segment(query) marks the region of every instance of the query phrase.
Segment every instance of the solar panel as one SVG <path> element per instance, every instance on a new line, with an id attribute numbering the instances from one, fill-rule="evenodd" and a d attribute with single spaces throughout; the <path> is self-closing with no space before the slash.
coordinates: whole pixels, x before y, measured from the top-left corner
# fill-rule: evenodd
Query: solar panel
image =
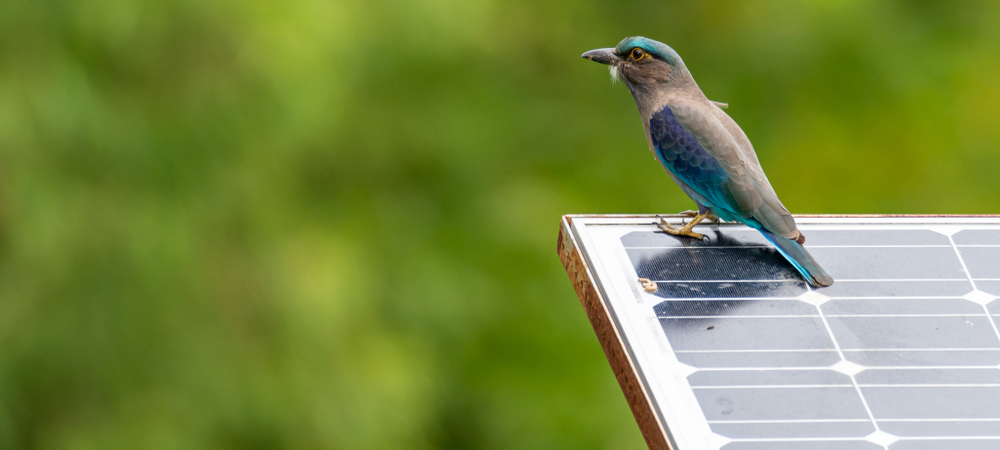
<path id="1" fill-rule="evenodd" d="M 1000 449 L 1000 328 L 1000 217 L 796 217 L 809 250 L 836 281 L 830 288 L 811 288 L 759 233 L 740 224 L 697 226 L 705 241 L 660 233 L 652 216 L 564 216 L 558 251 L 650 448 L 746 450 L 857 450 Z M 683 217 L 668 217 L 680 225 Z"/>

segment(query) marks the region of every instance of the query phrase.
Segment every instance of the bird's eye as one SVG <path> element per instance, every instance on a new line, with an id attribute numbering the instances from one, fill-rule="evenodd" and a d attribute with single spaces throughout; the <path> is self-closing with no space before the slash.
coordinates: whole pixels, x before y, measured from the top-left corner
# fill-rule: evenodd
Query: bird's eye
<path id="1" fill-rule="evenodd" d="M 632 59 L 636 61 L 640 60 L 647 55 L 645 53 L 642 49 L 636 48 L 632 50 L 631 55 Z"/>

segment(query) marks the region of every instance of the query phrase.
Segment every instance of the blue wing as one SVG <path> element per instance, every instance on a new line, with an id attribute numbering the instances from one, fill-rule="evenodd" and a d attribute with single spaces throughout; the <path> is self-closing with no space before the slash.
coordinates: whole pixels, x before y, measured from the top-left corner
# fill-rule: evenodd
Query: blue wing
<path id="1" fill-rule="evenodd" d="M 649 129 L 657 158 L 667 170 L 707 201 L 706 206 L 711 207 L 724 218 L 736 214 L 738 210 L 731 205 L 726 193 L 726 186 L 729 176 L 720 163 L 699 144 L 696 138 L 679 123 L 669 107 L 665 106 L 661 111 L 653 115 L 649 122 Z"/>

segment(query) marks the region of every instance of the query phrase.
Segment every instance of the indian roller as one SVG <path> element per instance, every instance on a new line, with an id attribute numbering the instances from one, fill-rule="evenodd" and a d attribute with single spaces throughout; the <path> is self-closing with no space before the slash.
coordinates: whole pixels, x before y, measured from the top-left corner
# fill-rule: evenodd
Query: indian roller
<path id="1" fill-rule="evenodd" d="M 688 224 L 678 228 L 661 219 L 658 228 L 673 235 L 704 238 L 692 228 L 705 219 L 740 222 L 759 231 L 802 275 L 811 286 L 830 286 L 834 281 L 803 246 L 806 237 L 797 229 L 795 220 L 778 198 L 763 171 L 749 139 L 737 124 L 723 110 L 725 104 L 710 101 L 701 90 L 678 54 L 666 44 L 643 37 L 626 37 L 616 47 L 588 51 L 581 57 L 609 66 L 613 78 L 623 82 L 636 100 L 649 148 L 677 185 L 697 204 L 698 210 Z"/>

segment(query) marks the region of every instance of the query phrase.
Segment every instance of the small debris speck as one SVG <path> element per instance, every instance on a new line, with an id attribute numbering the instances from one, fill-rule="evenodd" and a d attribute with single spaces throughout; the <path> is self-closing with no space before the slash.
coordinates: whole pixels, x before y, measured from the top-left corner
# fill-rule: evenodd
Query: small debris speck
<path id="1" fill-rule="evenodd" d="M 709 326 L 708 325 L 707 330 L 712 330 L 716 327 L 713 325 Z"/>
<path id="2" fill-rule="evenodd" d="M 656 283 L 648 279 L 644 278 L 639 278 L 637 281 L 641 284 L 645 291 L 650 293 L 654 292 L 658 289 Z"/>

